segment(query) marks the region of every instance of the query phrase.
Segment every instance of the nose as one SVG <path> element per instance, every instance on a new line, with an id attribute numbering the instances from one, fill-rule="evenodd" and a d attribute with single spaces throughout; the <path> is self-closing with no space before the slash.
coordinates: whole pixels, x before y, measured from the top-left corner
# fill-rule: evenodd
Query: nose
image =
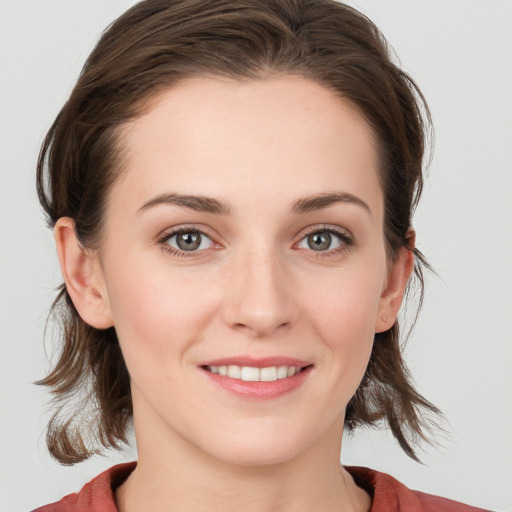
<path id="1" fill-rule="evenodd" d="M 254 253 L 242 255 L 230 268 L 230 276 L 226 283 L 226 301 L 224 305 L 224 321 L 232 328 L 250 333 L 253 337 L 268 337 L 288 327 L 295 321 L 296 315 L 292 291 L 293 285 L 285 267 L 280 261 L 276 252 L 269 251 L 265 253 Z"/>

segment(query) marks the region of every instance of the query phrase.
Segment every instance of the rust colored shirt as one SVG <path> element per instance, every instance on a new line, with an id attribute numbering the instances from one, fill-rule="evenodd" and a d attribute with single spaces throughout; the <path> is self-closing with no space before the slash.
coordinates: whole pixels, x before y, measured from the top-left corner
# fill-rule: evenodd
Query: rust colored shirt
<path id="1" fill-rule="evenodd" d="M 347 467 L 357 484 L 368 492 L 372 498 L 372 505 L 369 512 L 490 512 L 450 500 L 416 491 L 411 490 L 389 475 L 361 467 Z M 136 463 L 132 462 L 115 466 L 101 474 L 85 485 L 78 494 L 70 494 L 58 502 L 38 508 L 32 512 L 118 512 L 114 499 L 114 490 L 123 483 L 135 467 Z"/>

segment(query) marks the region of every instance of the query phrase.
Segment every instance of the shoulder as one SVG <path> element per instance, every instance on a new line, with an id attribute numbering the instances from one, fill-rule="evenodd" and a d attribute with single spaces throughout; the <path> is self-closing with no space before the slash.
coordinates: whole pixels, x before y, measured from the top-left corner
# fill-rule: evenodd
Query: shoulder
<path id="1" fill-rule="evenodd" d="M 477 508 L 445 498 L 428 494 L 422 492 L 411 490 L 390 475 L 361 467 L 346 467 L 357 484 L 368 492 L 372 497 L 372 506 L 369 512 L 490 512 L 483 509 Z"/>
<path id="2" fill-rule="evenodd" d="M 74 493 L 64 497 L 60 501 L 37 508 L 32 512 L 118 512 L 115 504 L 114 493 L 114 489 L 120 485 L 126 479 L 136 466 L 134 462 L 117 465 L 102 473 L 86 484 L 78 493 Z"/>

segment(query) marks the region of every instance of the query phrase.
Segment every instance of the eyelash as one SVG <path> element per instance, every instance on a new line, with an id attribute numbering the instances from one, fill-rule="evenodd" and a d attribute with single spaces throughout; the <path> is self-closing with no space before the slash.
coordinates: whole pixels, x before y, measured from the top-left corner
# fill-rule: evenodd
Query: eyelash
<path id="1" fill-rule="evenodd" d="M 173 256 L 180 257 L 197 257 L 198 254 L 207 250 L 207 249 L 200 251 L 186 251 L 180 250 L 170 246 L 167 242 L 172 238 L 178 235 L 185 233 L 196 233 L 202 236 L 208 237 L 212 242 L 213 246 L 214 245 L 220 246 L 214 242 L 212 236 L 208 234 L 205 230 L 196 227 L 190 226 L 185 226 L 171 231 L 164 234 L 156 241 L 162 248 L 165 252 L 169 253 Z"/>
<path id="2" fill-rule="evenodd" d="M 309 249 L 308 251 L 312 257 L 319 258 L 327 257 L 345 252 L 352 248 L 356 244 L 351 234 L 347 231 L 331 225 L 323 225 L 322 227 L 314 226 L 305 230 L 298 243 L 300 243 L 309 236 L 315 234 L 326 234 L 333 235 L 340 240 L 340 246 L 333 249 L 322 251 L 314 251 L 313 249 Z"/>
<path id="3" fill-rule="evenodd" d="M 328 257 L 332 255 L 342 253 L 348 250 L 356 244 L 351 235 L 345 231 L 333 226 L 328 225 L 320 226 L 315 226 L 310 228 L 305 231 L 298 242 L 293 245 L 296 246 L 308 237 L 314 234 L 325 234 L 334 235 L 340 242 L 340 246 L 333 249 L 322 251 L 316 251 L 312 249 L 306 249 L 313 257 L 317 258 Z M 213 237 L 202 229 L 191 226 L 185 226 L 171 231 L 164 234 L 158 238 L 157 242 L 162 248 L 166 252 L 176 257 L 195 257 L 202 252 L 209 250 L 207 248 L 200 251 L 185 251 L 177 249 L 169 245 L 168 242 L 171 238 L 184 233 L 195 233 L 207 237 L 211 240 L 213 245 L 221 246 L 214 241 Z"/>

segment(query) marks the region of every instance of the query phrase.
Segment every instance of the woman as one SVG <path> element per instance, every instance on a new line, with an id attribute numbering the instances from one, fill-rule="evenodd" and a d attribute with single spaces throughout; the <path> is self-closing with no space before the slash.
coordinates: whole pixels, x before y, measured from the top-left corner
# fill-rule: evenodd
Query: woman
<path id="1" fill-rule="evenodd" d="M 365 469 L 339 467 L 342 431 L 386 420 L 404 452 L 416 459 L 414 440 L 428 437 L 429 416 L 439 411 L 413 388 L 401 356 L 396 317 L 412 273 L 421 280 L 421 259 L 410 218 L 421 193 L 425 126 L 421 114 L 425 104 L 412 80 L 390 61 L 383 38 L 370 21 L 349 7 L 329 1 L 146 1 L 136 5 L 109 27 L 90 56 L 75 88 L 45 139 L 38 168 L 38 191 L 55 236 L 64 284 L 54 306 L 64 327 L 61 359 L 43 383 L 51 387 L 61 405 L 82 396 L 70 414 L 59 408 L 48 427 L 48 447 L 57 460 L 70 464 L 82 461 L 101 448 L 122 444 L 133 416 L 139 462 L 113 468 L 62 501 L 37 510 L 254 510 L 478 510 L 468 506 L 410 490 L 387 475 Z"/>

